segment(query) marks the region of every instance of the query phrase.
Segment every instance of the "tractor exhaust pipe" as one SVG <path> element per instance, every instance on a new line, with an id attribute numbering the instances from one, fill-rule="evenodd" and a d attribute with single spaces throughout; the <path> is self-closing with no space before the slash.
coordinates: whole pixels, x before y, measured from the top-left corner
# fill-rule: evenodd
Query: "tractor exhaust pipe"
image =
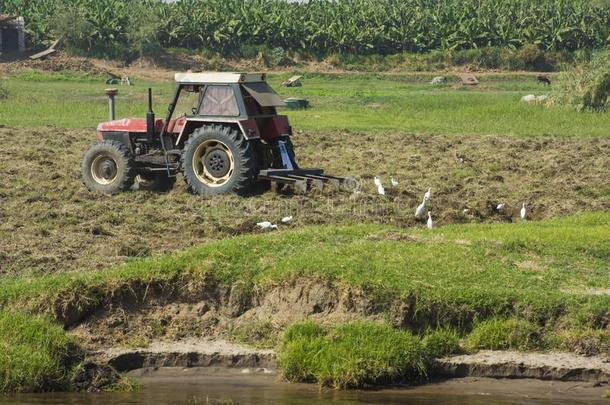
<path id="1" fill-rule="evenodd" d="M 115 118 L 115 97 L 118 93 L 118 89 L 110 88 L 105 90 L 106 95 L 108 96 L 109 114 L 109 120 L 114 122 Z"/>
<path id="2" fill-rule="evenodd" d="M 152 144 L 155 134 L 155 115 L 152 108 L 152 89 L 148 87 L 148 110 L 146 115 L 147 133 L 148 142 Z"/>

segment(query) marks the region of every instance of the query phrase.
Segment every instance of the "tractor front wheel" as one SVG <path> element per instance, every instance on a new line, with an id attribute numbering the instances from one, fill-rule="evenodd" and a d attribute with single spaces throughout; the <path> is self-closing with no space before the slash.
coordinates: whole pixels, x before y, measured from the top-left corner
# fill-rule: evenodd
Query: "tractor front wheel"
<path id="1" fill-rule="evenodd" d="M 233 192 L 240 194 L 247 194 L 251 189 L 257 176 L 257 164 L 256 155 L 253 145 L 248 141 L 236 130 L 227 126 L 214 125 L 197 128 L 186 143 L 183 151 L 181 164 L 184 178 L 190 190 L 196 194 L 205 195 L 221 194 Z"/>
<path id="2" fill-rule="evenodd" d="M 135 177 L 134 162 L 131 152 L 120 142 L 107 140 L 98 142 L 90 147 L 83 157 L 81 167 L 83 181 L 87 188 L 91 191 L 107 194 L 115 194 L 127 190 L 133 185 Z"/>

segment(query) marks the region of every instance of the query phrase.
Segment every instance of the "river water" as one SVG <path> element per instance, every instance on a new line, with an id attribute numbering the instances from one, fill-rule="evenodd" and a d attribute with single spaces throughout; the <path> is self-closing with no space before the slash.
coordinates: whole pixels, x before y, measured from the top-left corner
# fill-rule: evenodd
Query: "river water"
<path id="1" fill-rule="evenodd" d="M 467 405 L 539 404 L 610 403 L 609 399 L 601 398 L 607 388 L 580 383 L 547 382 L 528 380 L 459 379 L 407 388 L 394 388 L 370 391 L 361 390 L 343 391 L 320 389 L 316 385 L 281 383 L 276 376 L 260 375 L 242 375 L 219 373 L 203 373 L 196 371 L 174 370 L 160 374 L 137 376 L 142 385 L 137 391 L 122 393 L 68 393 L 26 394 L 0 398 L 0 404 L 94 404 L 107 405 L 130 404 L 181 404 L 196 405 L 200 404 L 233 405 L 319 405 L 404 404 L 424 405 L 435 404 Z"/>

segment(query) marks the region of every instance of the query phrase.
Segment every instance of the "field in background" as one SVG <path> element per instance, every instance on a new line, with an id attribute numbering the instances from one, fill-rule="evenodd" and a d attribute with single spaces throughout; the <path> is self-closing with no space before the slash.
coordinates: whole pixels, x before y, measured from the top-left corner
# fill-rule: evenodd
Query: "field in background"
<path id="1" fill-rule="evenodd" d="M 602 114 L 582 113 L 529 105 L 520 102 L 521 97 L 527 94 L 548 94 L 549 88 L 536 83 L 534 75 L 488 74 L 480 76 L 481 84 L 478 88 L 464 88 L 452 75 L 448 86 L 435 87 L 428 84 L 434 74 L 306 74 L 303 88 L 288 89 L 279 87 L 279 83 L 291 75 L 287 74 L 271 74 L 270 83 L 284 96 L 308 97 L 313 107 L 308 110 L 287 112 L 295 129 L 320 132 L 338 129 L 371 133 L 381 132 L 450 135 L 493 135 L 583 137 L 608 136 L 609 113 Z M 107 102 L 104 93 L 106 77 L 64 73 L 24 73 L 9 77 L 5 84 L 9 92 L 9 98 L 0 101 L 0 123 L 16 127 L 33 127 L 52 125 L 62 128 L 81 128 L 94 129 L 98 122 L 107 120 Z M 146 87 L 153 87 L 155 108 L 158 117 L 163 117 L 175 85 L 168 80 L 164 82 L 144 82 L 136 79 L 132 87 L 120 86 L 117 101 L 117 117 L 144 117 L 146 109 Z M 180 112 L 191 112 L 188 102 L 179 107 Z"/>

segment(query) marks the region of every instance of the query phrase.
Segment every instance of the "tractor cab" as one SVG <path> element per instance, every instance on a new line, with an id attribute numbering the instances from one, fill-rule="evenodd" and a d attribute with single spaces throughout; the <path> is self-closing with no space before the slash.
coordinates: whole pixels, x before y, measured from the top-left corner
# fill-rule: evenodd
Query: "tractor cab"
<path id="1" fill-rule="evenodd" d="M 83 180 L 89 189 L 109 194 L 126 190 L 136 184 L 141 189 L 167 191 L 173 186 L 177 174 L 182 173 L 189 189 L 196 194 L 208 195 L 232 192 L 247 193 L 259 180 L 304 191 L 313 185 L 320 189 L 328 182 L 338 187 L 349 179 L 327 176 L 319 169 L 300 169 L 297 164 L 291 140 L 292 130 L 286 115 L 278 115 L 277 108 L 285 105 L 281 98 L 267 83 L 265 73 L 223 73 L 219 72 L 197 73 L 175 73 L 176 88 L 165 119 L 156 119 L 152 107 L 152 93 L 149 88 L 149 107 L 145 118 L 114 119 L 114 101 L 111 97 L 111 120 L 98 125 L 97 132 L 98 142 L 89 149 L 83 158 L 82 167 Z"/>
<path id="2" fill-rule="evenodd" d="M 227 122 L 237 126 L 246 139 L 260 139 L 267 140 L 292 135 L 287 116 L 277 114 L 276 108 L 286 106 L 278 94 L 265 82 L 265 74 L 224 73 L 178 73 L 174 76 L 177 83 L 174 101 L 170 106 L 170 110 L 177 105 L 184 93 L 194 93 L 198 95 L 190 113 L 186 113 L 176 120 L 177 127 L 172 129 L 174 133 L 180 131 L 176 140 L 179 144 L 184 141 L 190 132 L 202 122 Z"/>

